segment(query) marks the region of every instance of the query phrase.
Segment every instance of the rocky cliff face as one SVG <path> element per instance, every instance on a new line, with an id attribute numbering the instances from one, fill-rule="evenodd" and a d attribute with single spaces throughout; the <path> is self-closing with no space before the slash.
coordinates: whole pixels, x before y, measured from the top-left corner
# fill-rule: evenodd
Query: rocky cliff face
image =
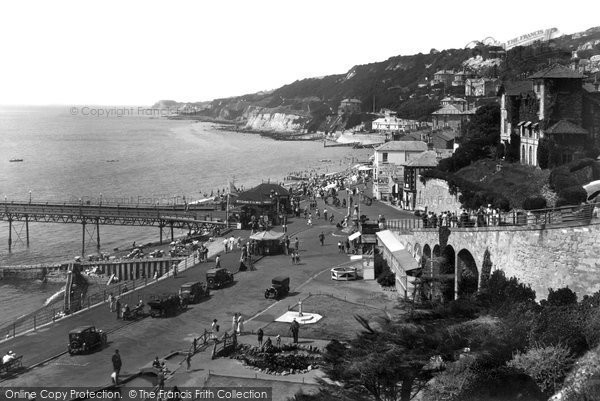
<path id="1" fill-rule="evenodd" d="M 309 120 L 309 116 L 293 112 L 286 112 L 281 110 L 257 107 L 250 107 L 244 114 L 246 118 L 246 122 L 245 129 L 260 131 L 289 132 L 298 132 L 302 131 Z"/>

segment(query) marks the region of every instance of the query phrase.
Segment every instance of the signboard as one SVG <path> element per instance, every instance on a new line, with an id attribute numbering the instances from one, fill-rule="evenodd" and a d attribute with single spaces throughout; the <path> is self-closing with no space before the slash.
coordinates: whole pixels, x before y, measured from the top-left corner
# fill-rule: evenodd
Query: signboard
<path id="1" fill-rule="evenodd" d="M 545 30 L 539 30 L 529 33 L 520 36 L 512 39 L 506 42 L 504 46 L 506 50 L 508 50 L 514 47 L 519 46 L 527 45 L 536 41 L 547 41 L 557 36 L 558 36 L 558 28 L 550 28 Z"/>

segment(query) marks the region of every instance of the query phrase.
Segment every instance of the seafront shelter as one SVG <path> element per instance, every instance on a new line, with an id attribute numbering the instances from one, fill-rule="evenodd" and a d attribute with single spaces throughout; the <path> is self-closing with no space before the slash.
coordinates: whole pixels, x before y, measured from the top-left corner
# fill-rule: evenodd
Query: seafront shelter
<path id="1" fill-rule="evenodd" d="M 290 208 L 290 195 L 289 191 L 279 184 L 263 183 L 242 193 L 241 193 L 235 201 L 235 205 L 240 206 L 241 210 L 240 219 L 243 228 L 252 228 L 253 222 L 264 222 L 266 226 L 274 225 L 285 224 L 287 212 Z"/>
<path id="2" fill-rule="evenodd" d="M 397 292 L 406 298 L 412 296 L 415 289 L 415 278 L 420 272 L 419 264 L 407 248 L 392 231 L 388 230 L 376 232 L 377 240 L 377 244 L 383 256 L 383 258 L 395 275 Z"/>

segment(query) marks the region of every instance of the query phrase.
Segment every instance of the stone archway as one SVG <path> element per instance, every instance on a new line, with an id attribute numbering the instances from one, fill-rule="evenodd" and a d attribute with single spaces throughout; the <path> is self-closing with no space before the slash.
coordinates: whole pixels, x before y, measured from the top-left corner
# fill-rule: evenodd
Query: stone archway
<path id="1" fill-rule="evenodd" d="M 436 244 L 433 248 L 433 252 L 432 257 L 439 257 L 440 255 L 440 246 Z"/>
<path id="2" fill-rule="evenodd" d="M 466 249 L 462 249 L 457 255 L 457 259 L 458 267 L 457 265 L 458 277 L 458 297 L 468 297 L 477 292 L 479 284 L 479 270 L 473 256 L 470 251 Z"/>
<path id="3" fill-rule="evenodd" d="M 455 295 L 455 260 L 456 260 L 454 248 L 450 245 L 446 245 L 441 251 L 440 255 L 437 259 L 439 263 L 438 274 L 440 295 L 442 296 L 442 300 L 445 302 L 453 300 Z"/>
<path id="4" fill-rule="evenodd" d="M 432 252 L 430 246 L 427 244 L 426 243 L 423 247 L 422 254 L 424 257 L 431 258 Z"/>
<path id="5" fill-rule="evenodd" d="M 481 272 L 479 282 L 479 289 L 484 289 L 488 287 L 489 280 L 491 275 L 491 271 L 493 266 L 491 259 L 491 255 L 489 249 L 485 250 L 481 267 Z"/>

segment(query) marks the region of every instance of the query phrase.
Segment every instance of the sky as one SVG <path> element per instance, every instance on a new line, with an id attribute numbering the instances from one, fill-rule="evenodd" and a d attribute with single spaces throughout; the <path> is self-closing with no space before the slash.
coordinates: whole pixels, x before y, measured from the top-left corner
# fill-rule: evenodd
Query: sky
<path id="1" fill-rule="evenodd" d="M 25 1 L 4 1 L 0 14 L 0 104 L 125 105 L 150 105 L 163 98 L 185 102 L 202 101 L 273 89 L 300 79 L 347 72 L 354 65 L 381 61 L 393 56 L 426 53 L 431 49 L 462 48 L 469 42 L 491 36 L 502 42 L 536 30 L 556 27 L 564 34 L 581 31 L 600 24 L 600 1 L 576 0 L 556 6 L 546 0 L 459 1 L 313 0 L 293 1 L 283 0 L 111 1 Z"/>

